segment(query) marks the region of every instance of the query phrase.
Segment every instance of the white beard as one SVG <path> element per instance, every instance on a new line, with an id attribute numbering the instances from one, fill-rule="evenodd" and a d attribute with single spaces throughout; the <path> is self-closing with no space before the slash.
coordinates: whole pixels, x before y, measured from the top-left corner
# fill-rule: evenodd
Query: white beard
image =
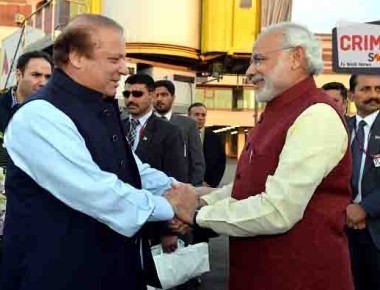
<path id="1" fill-rule="evenodd" d="M 279 93 L 275 89 L 273 84 L 273 80 L 277 80 L 285 77 L 283 73 L 285 67 L 284 62 L 280 61 L 275 67 L 273 70 L 271 75 L 266 77 L 262 76 L 262 78 L 264 81 L 264 87 L 255 91 L 255 98 L 257 102 L 268 102 L 275 98 Z"/>
<path id="2" fill-rule="evenodd" d="M 273 91 L 271 82 L 270 78 L 263 78 L 265 83 L 264 87 L 260 89 L 256 90 L 255 94 L 255 98 L 257 102 L 268 102 L 272 100 L 275 97 L 272 92 Z"/>

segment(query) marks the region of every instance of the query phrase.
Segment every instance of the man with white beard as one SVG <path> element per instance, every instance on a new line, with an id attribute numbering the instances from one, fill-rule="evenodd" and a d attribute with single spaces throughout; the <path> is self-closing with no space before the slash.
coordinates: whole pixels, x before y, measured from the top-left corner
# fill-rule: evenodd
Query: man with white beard
<path id="1" fill-rule="evenodd" d="M 217 190 L 201 198 L 201 206 L 194 220 L 195 231 L 199 227 L 209 228 L 218 233 L 230 236 L 230 261 L 229 290 L 247 289 L 252 290 L 353 290 L 347 241 L 343 232 L 345 208 L 350 202 L 351 161 L 348 148 L 348 134 L 344 124 L 342 110 L 328 96 L 317 89 L 313 76 L 321 72 L 323 65 L 320 43 L 307 28 L 291 23 L 283 23 L 268 27 L 258 38 L 254 46 L 250 65 L 247 71 L 247 78 L 256 88 L 256 97 L 258 101 L 267 103 L 266 109 L 250 134 L 237 166 L 234 183 Z M 180 227 L 179 223 L 173 223 L 173 228 Z"/>

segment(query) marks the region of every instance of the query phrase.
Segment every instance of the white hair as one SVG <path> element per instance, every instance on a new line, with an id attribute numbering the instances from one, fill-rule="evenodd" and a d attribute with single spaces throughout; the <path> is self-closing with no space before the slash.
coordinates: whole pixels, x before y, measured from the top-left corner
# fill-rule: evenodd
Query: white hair
<path id="1" fill-rule="evenodd" d="M 259 36 L 257 40 L 263 36 L 271 32 L 278 31 L 283 31 L 284 35 L 284 47 L 303 47 L 305 51 L 305 55 L 307 64 L 307 69 L 308 73 L 312 75 L 316 75 L 320 74 L 323 70 L 323 64 L 321 43 L 309 29 L 305 26 L 289 22 L 284 22 L 276 24 L 267 27 Z"/>

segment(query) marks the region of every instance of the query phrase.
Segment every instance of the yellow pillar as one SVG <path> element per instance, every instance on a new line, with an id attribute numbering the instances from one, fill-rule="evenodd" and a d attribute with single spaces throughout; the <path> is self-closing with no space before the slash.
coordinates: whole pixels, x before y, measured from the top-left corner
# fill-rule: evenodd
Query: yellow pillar
<path id="1" fill-rule="evenodd" d="M 102 4 L 102 0 L 91 0 L 90 3 L 90 13 L 93 14 L 101 14 L 102 12 L 102 8 L 101 10 Z"/>
<path id="2" fill-rule="evenodd" d="M 245 135 L 244 128 L 240 127 L 238 129 L 237 152 L 237 159 L 239 159 L 241 153 L 244 148 L 244 147 L 246 140 Z"/>
<path id="3" fill-rule="evenodd" d="M 231 135 L 229 134 L 225 134 L 226 138 L 225 139 L 225 151 L 227 156 L 230 156 L 231 154 L 230 145 L 231 147 Z"/>

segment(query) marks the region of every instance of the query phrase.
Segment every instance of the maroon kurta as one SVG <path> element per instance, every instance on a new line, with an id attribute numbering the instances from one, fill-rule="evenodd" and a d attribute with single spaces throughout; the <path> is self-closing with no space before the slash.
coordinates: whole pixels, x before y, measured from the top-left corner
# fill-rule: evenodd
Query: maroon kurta
<path id="1" fill-rule="evenodd" d="M 350 149 L 344 157 L 317 188 L 305 211 L 303 219 L 285 234 L 272 235 L 249 238 L 230 238 L 230 273 L 229 290 L 353 290 L 347 241 L 343 231 L 345 216 L 345 209 L 351 198 L 350 186 L 351 168 Z M 330 105 L 341 115 L 331 100 L 316 88 L 314 80 L 310 77 L 290 89 L 270 102 L 267 106 L 262 118 L 255 127 L 250 136 L 238 163 L 233 190 L 233 198 L 240 200 L 265 191 L 265 183 L 268 175 L 273 175 L 278 165 L 279 157 L 284 145 L 287 132 L 299 115 L 309 107 L 317 103 L 325 103 Z M 253 157 L 249 163 L 250 151 L 253 150 Z"/>

